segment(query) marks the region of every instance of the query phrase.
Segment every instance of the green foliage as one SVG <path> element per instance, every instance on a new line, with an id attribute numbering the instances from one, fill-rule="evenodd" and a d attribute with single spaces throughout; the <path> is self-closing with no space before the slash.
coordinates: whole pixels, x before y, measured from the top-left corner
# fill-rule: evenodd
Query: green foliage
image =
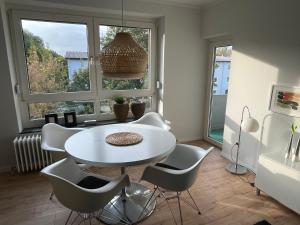
<path id="1" fill-rule="evenodd" d="M 134 28 L 109 26 L 106 35 L 103 37 L 101 37 L 101 47 L 104 47 L 108 45 L 114 38 L 116 34 L 117 33 L 122 31 L 125 32 L 129 32 L 138 44 L 139 44 L 143 47 L 146 52 L 148 52 L 148 43 L 149 33 L 148 29 Z M 105 78 L 103 78 L 102 83 L 102 85 L 104 89 L 115 90 L 138 89 L 142 89 L 146 87 L 148 87 L 149 81 L 148 75 L 148 71 L 146 71 L 143 79 L 129 80 L 117 80 Z"/>
<path id="2" fill-rule="evenodd" d="M 141 48 L 142 46 L 147 53 L 148 51 L 148 38 L 149 34 L 148 29 L 137 28 L 123 27 L 125 28 L 113 26 L 109 26 L 107 31 L 106 36 L 101 38 L 102 47 L 104 47 L 108 45 L 114 38 L 117 32 L 127 32 L 131 34 L 135 41 L 141 45 Z"/>
<path id="3" fill-rule="evenodd" d="M 90 90 L 89 70 L 86 68 L 80 70 L 75 73 L 71 82 L 68 78 L 67 60 L 65 58 L 49 48 L 40 37 L 35 35 L 28 31 L 24 30 L 23 32 L 24 46 L 28 73 L 28 77 L 31 93 L 47 93 L 85 91 Z M 71 109 L 79 114 L 94 113 L 93 103 L 71 102 L 59 102 L 55 103 L 44 103 L 30 104 L 29 107 L 32 120 L 33 119 L 43 117 L 45 113 L 54 112 L 63 113 L 61 112 Z M 149 82 L 148 73 L 146 71 L 143 79 L 131 80 L 114 80 L 105 78 L 102 80 L 103 88 L 113 90 L 138 89 L 142 89 L 148 86 Z M 133 28 L 124 28 L 123 32 L 130 32 L 133 38 L 148 52 L 149 29 Z M 101 47 L 105 46 L 113 40 L 116 33 L 121 31 L 122 27 L 109 26 L 105 37 L 101 37 Z M 124 104 L 125 100 L 122 96 L 120 99 L 115 102 L 122 102 L 118 104 Z"/>
<path id="4" fill-rule="evenodd" d="M 216 56 L 218 56 L 231 57 L 232 51 L 232 47 L 230 46 L 226 46 L 228 47 L 220 47 L 216 48 Z"/>
<path id="5" fill-rule="evenodd" d="M 74 74 L 72 82 L 69 85 L 68 91 L 74 92 L 77 91 L 89 91 L 90 89 L 89 71 L 88 68 L 83 68 L 85 69 L 81 69 Z"/>
<path id="6" fill-rule="evenodd" d="M 114 101 L 118 104 L 124 104 L 125 100 L 126 99 L 122 96 L 116 96 L 115 98 L 114 96 Z"/>
<path id="7" fill-rule="evenodd" d="M 23 33 L 25 51 L 30 89 L 31 93 L 49 93 L 60 92 L 65 91 L 68 84 L 67 66 L 66 61 L 64 57 L 59 55 L 52 50 L 46 47 L 42 39 L 25 30 Z"/>
<path id="8" fill-rule="evenodd" d="M 142 89 L 144 86 L 145 81 L 144 79 L 130 80 L 116 80 L 105 78 L 103 78 L 102 82 L 102 86 L 106 89 L 114 90 L 118 90 L 135 89 Z"/>
<path id="9" fill-rule="evenodd" d="M 84 69 L 80 70 L 74 75 L 74 79 L 69 84 L 68 75 L 67 62 L 64 57 L 58 54 L 52 50 L 46 47 L 43 40 L 39 37 L 25 30 L 23 33 L 25 53 L 27 62 L 28 76 L 31 93 L 51 93 L 69 91 L 76 91 L 89 90 L 90 83 L 89 80 L 89 73 L 88 69 Z M 89 114 L 94 113 L 93 103 L 87 102 L 65 102 L 43 103 L 29 104 L 30 118 L 33 119 L 41 118 L 46 114 L 52 112 L 61 115 L 65 112 L 70 111 L 76 111 L 77 114 Z"/>
<path id="10" fill-rule="evenodd" d="M 294 135 L 298 127 L 296 127 L 298 126 L 293 123 L 291 126 L 291 133 Z"/>

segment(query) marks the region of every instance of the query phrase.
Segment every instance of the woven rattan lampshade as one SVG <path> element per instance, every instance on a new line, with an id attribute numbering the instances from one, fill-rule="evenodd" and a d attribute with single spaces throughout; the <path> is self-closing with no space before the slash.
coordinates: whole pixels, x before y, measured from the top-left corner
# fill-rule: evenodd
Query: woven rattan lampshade
<path id="1" fill-rule="evenodd" d="M 146 52 L 132 37 L 129 33 L 125 32 L 118 32 L 113 41 L 109 43 L 106 47 L 104 47 L 100 55 L 100 61 L 102 69 L 103 75 L 108 78 L 115 79 L 139 79 L 143 78 L 147 65 L 148 60 L 148 56 Z"/>

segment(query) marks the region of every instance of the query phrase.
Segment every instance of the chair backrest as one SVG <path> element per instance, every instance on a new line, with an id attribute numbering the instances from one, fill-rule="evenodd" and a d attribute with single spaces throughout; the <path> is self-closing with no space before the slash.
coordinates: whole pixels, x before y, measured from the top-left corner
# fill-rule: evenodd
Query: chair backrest
<path id="1" fill-rule="evenodd" d="M 76 184 L 85 177 L 90 175 L 80 169 L 73 159 L 67 158 L 59 161 L 43 169 L 41 173 L 47 176 L 49 180 L 53 187 L 54 194 L 61 204 L 68 208 L 77 212 L 86 213 L 91 213 L 96 211 L 102 208 L 117 194 L 121 191 L 121 188 L 129 183 L 129 178 L 124 176 L 123 179 L 119 179 L 118 186 L 114 185 L 118 182 L 112 181 L 104 186 L 96 189 L 90 189 L 82 188 Z"/>
<path id="2" fill-rule="evenodd" d="M 186 165 L 186 168 L 183 168 L 182 173 L 183 177 L 185 177 L 186 184 L 187 188 L 188 188 L 193 185 L 197 177 L 198 172 L 201 164 L 207 155 L 212 151 L 213 147 L 207 150 L 204 150 L 196 146 L 186 145 L 179 145 L 178 148 L 178 155 L 182 160 L 181 159 L 182 165 Z M 182 151 L 180 151 L 180 149 L 185 147 L 188 146 L 188 148 L 186 148 Z"/>
<path id="3" fill-rule="evenodd" d="M 207 150 L 205 150 L 199 147 L 190 145 L 182 144 L 177 144 L 175 149 L 171 154 L 164 162 L 166 164 L 174 166 L 180 170 L 176 171 L 175 170 L 176 174 L 179 178 L 180 182 L 177 182 L 178 188 L 182 190 L 185 190 L 191 187 L 194 183 L 197 177 L 197 174 L 201 164 L 207 155 L 212 151 L 213 147 Z"/>
<path id="4" fill-rule="evenodd" d="M 155 112 L 151 112 L 147 113 L 139 119 L 135 121 L 134 121 L 130 123 L 137 124 L 143 124 L 155 126 L 169 131 L 172 128 L 166 123 L 168 122 L 164 121 L 160 114 Z"/>
<path id="5" fill-rule="evenodd" d="M 65 151 L 64 146 L 65 142 L 70 136 L 83 130 L 86 130 L 83 128 L 66 128 L 57 124 L 53 123 L 48 123 L 43 126 L 42 131 L 42 148 L 43 150 L 54 151 Z"/>

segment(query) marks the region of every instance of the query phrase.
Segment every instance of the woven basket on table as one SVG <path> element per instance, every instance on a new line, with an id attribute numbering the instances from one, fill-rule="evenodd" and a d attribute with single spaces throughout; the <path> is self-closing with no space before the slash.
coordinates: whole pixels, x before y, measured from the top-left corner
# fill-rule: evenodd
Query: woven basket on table
<path id="1" fill-rule="evenodd" d="M 118 32 L 113 41 L 108 44 L 102 51 L 100 55 L 100 61 L 103 73 L 105 77 L 116 79 L 140 79 L 144 77 L 144 75 L 148 61 L 148 57 L 146 52 L 141 46 L 137 44 L 130 34 L 126 32 Z"/>

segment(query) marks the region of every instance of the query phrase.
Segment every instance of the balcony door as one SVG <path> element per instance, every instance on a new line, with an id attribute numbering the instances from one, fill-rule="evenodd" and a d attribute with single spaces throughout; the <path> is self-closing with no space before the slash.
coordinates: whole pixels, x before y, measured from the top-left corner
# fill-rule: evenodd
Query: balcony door
<path id="1" fill-rule="evenodd" d="M 205 131 L 206 135 L 205 139 L 210 142 L 220 147 L 222 146 L 223 142 L 224 129 L 226 109 L 227 96 L 229 91 L 230 70 L 232 50 L 232 45 L 225 43 L 212 43 L 209 49 L 210 53 L 209 60 L 210 65 L 209 68 L 209 82 L 207 112 L 207 122 Z"/>

